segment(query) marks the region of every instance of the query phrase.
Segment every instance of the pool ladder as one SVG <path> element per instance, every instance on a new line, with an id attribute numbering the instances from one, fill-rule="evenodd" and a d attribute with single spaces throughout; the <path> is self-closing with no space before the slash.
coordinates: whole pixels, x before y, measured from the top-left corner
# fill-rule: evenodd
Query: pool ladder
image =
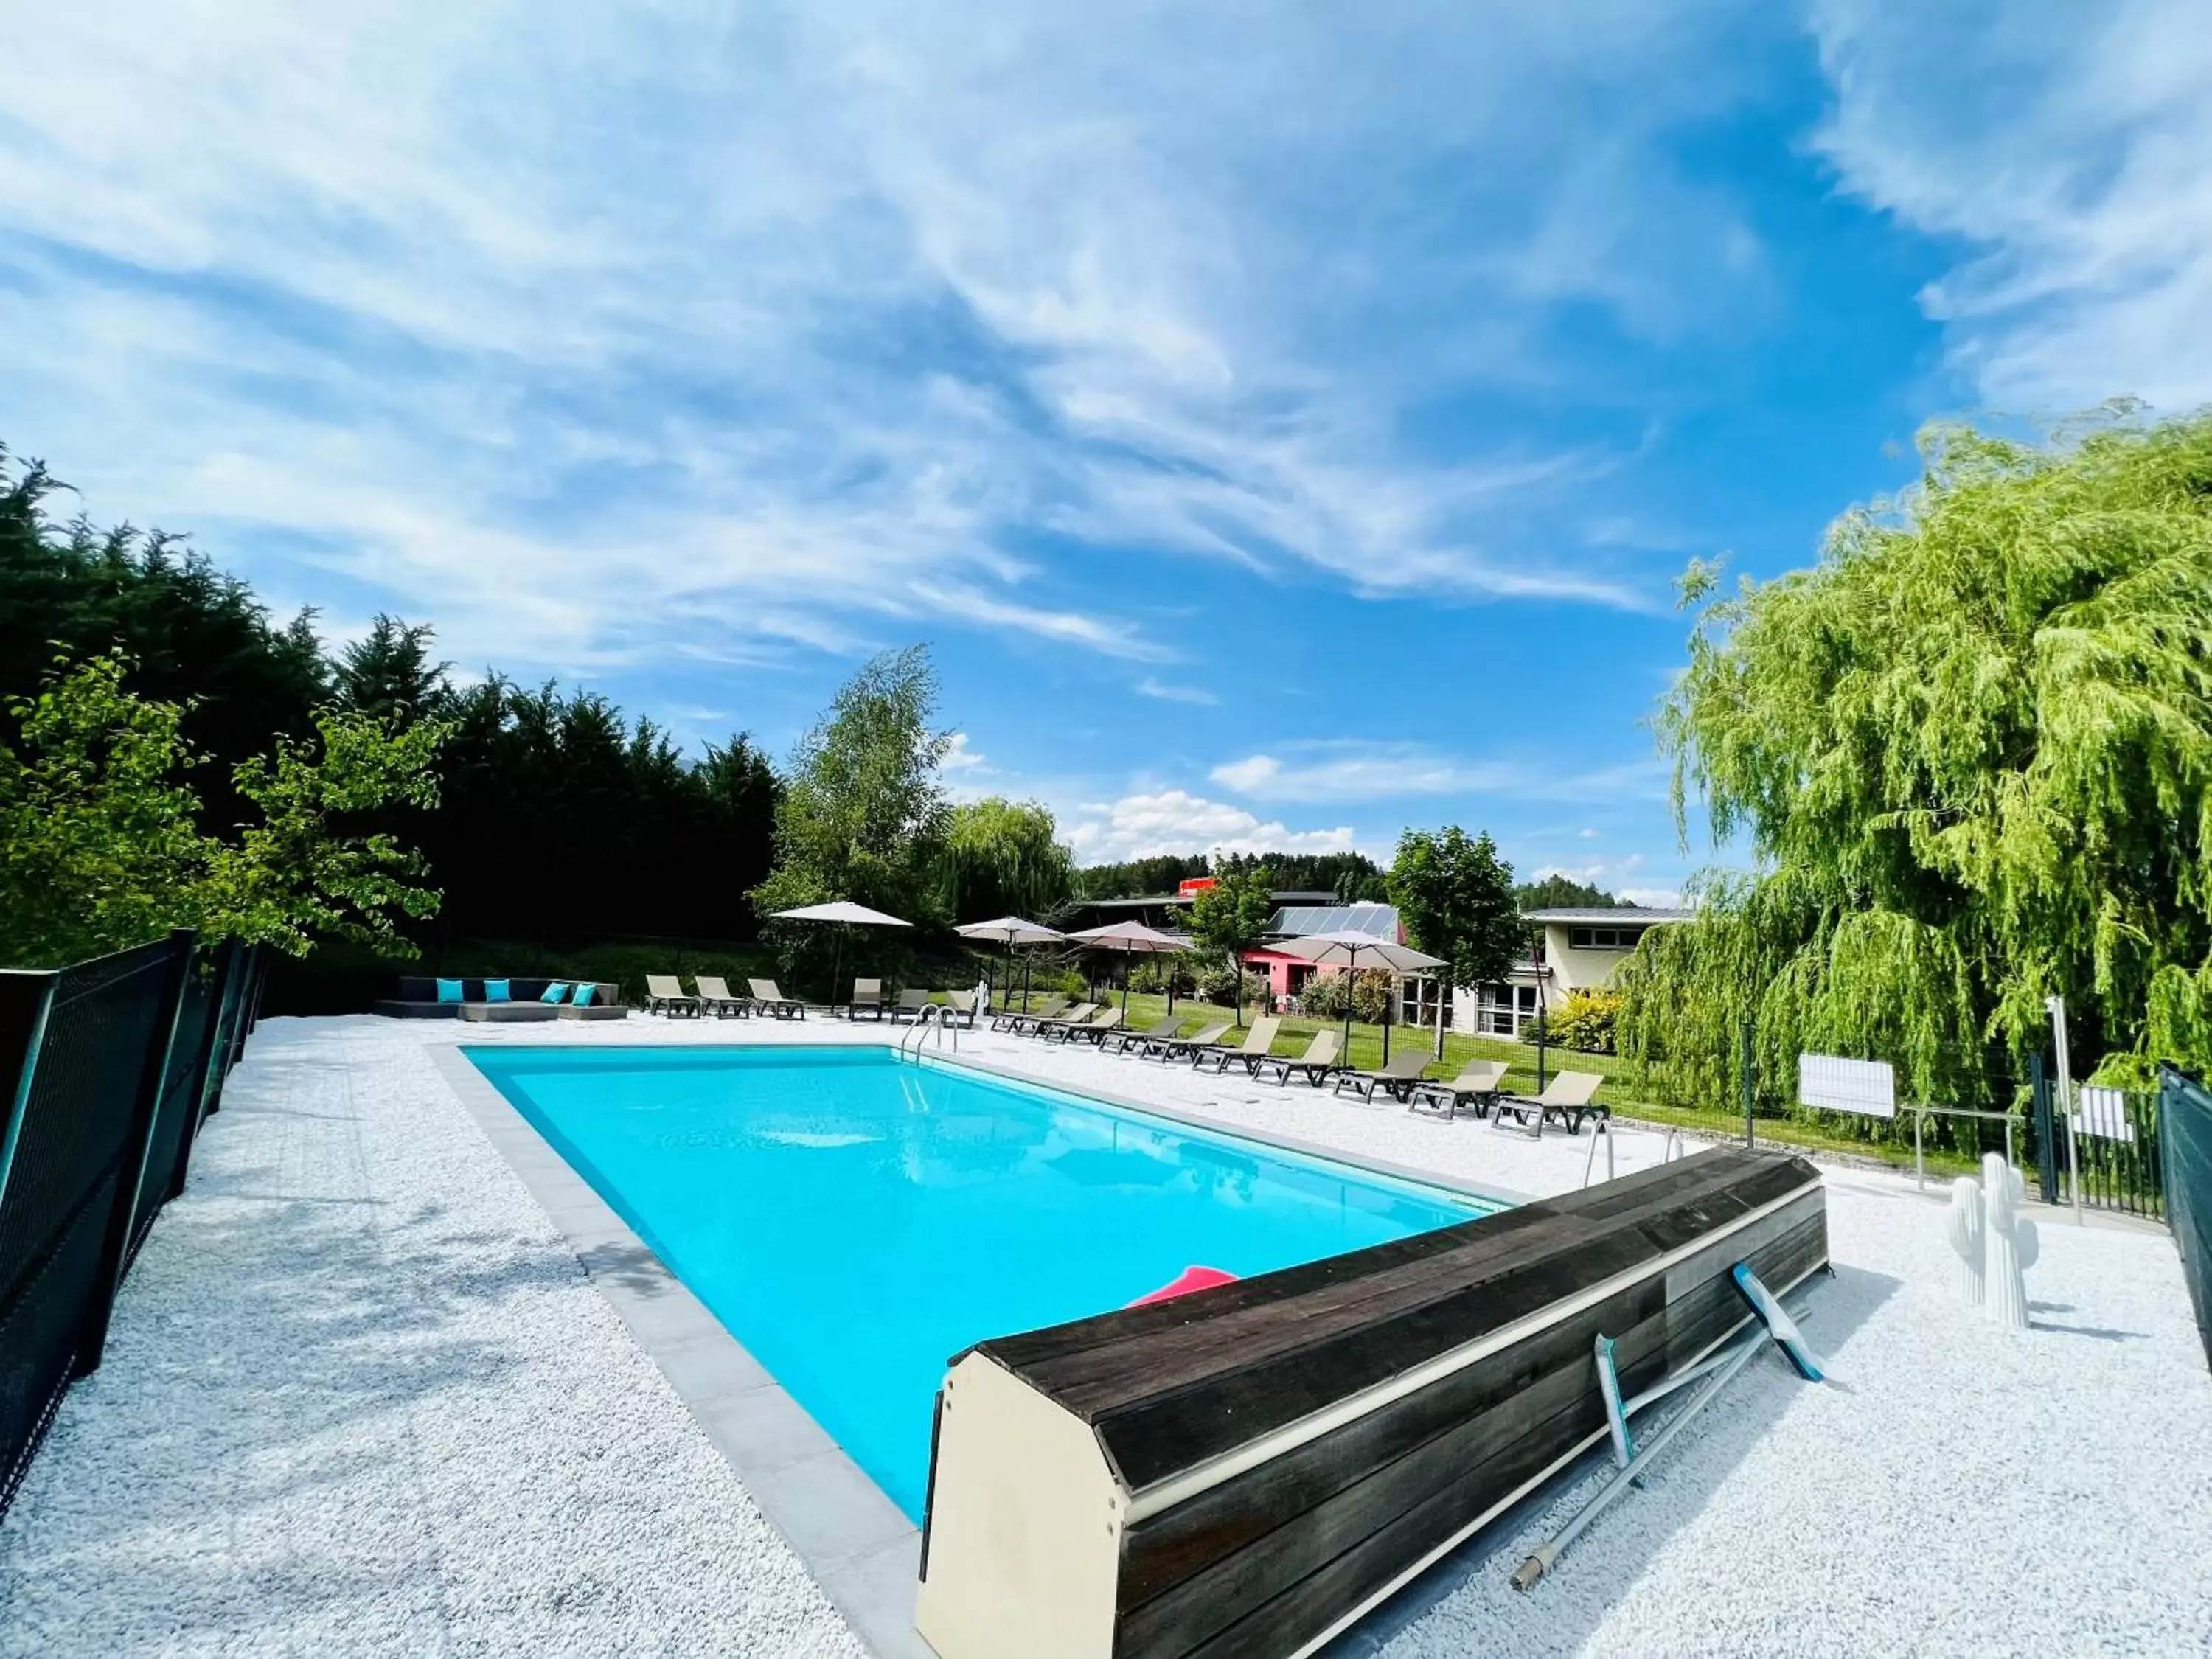
<path id="1" fill-rule="evenodd" d="M 931 1031 L 935 1031 L 938 1048 L 942 1049 L 946 1031 L 951 1030 L 956 1054 L 957 1049 L 958 1030 L 947 1005 L 931 1003 L 924 1006 L 912 1027 L 900 1034 L 897 1045 L 899 1057 L 918 1060 L 922 1044 Z M 910 1038 L 913 1043 L 912 1051 L 908 1046 Z"/>

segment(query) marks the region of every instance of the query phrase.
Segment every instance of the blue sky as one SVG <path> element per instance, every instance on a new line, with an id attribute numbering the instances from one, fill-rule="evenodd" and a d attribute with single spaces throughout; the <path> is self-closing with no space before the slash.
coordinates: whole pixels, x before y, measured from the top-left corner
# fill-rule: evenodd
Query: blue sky
<path id="1" fill-rule="evenodd" d="M 433 623 L 457 662 L 586 682 L 699 742 L 744 726 L 781 751 L 867 652 L 926 638 L 942 667 L 958 789 L 1044 799 L 1087 860 L 1212 847 L 1389 848 L 1403 824 L 1488 827 L 1524 873 L 1560 868 L 1656 900 L 1711 855 L 1678 847 L 1644 719 L 1683 656 L 1668 583 L 1693 555 L 1762 576 L 1810 562 L 1832 516 L 1907 479 L 1913 430 L 1946 414 L 2044 418 L 2124 394 L 2188 409 L 2212 391 L 2212 40 L 2191 0 L 2118 0 L 2104 6 L 1571 3 L 1540 8 L 662 3 L 588 9 L 381 0 L 348 8 L 107 1 L 43 16 L 0 84 L 0 438 L 79 485 L 94 515 L 183 529 L 283 608 L 313 602 L 340 637 L 382 609 Z"/>

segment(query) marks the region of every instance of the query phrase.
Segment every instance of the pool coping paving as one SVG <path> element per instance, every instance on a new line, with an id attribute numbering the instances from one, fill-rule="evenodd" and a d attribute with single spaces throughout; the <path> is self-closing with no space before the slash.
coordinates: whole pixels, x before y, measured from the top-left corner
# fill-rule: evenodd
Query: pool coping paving
<path id="1" fill-rule="evenodd" d="M 868 1650 L 883 1659 L 936 1659 L 911 1622 L 921 1533 L 643 1241 L 471 1062 L 463 1044 L 431 1049 L 435 1070 L 566 1241 L 599 1294 L 611 1305 L 724 1457 L 770 1523 L 793 1549 Z"/>

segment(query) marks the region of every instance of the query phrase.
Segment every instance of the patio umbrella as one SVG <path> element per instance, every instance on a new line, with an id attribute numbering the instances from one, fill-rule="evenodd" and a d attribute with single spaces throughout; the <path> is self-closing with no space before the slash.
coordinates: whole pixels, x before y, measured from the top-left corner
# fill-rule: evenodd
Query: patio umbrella
<path id="1" fill-rule="evenodd" d="M 835 901 L 774 913 L 775 919 L 816 922 L 833 925 L 839 928 L 833 939 L 833 972 L 830 986 L 830 1007 L 834 1015 L 836 988 L 842 970 L 842 947 L 846 928 L 854 926 L 866 926 L 905 927 L 912 925 L 903 920 L 848 901 Z"/>
<path id="2" fill-rule="evenodd" d="M 1346 931 L 1292 937 L 1275 943 L 1270 948 L 1310 960 L 1319 965 L 1336 965 L 1355 974 L 1360 967 L 1383 968 L 1401 975 L 1447 966 L 1444 961 L 1378 935 Z M 1348 983 L 1343 1038 L 1345 1051 L 1349 1054 L 1352 1002 Z M 1389 1028 L 1386 1002 L 1384 1029 L 1384 1056 L 1387 1060 Z"/>
<path id="3" fill-rule="evenodd" d="M 1007 945 L 1009 958 L 1009 988 L 1011 994 L 1011 966 L 1014 947 L 1018 945 L 1033 945 L 1060 940 L 1066 937 L 1056 930 L 1012 915 L 989 921 L 960 926 L 953 930 L 962 937 L 980 941 L 997 941 Z M 1023 1008 L 1026 1013 L 1029 1005 L 1028 987 L 1029 963 L 1025 957 Z"/>
<path id="4" fill-rule="evenodd" d="M 1128 993 L 1128 961 L 1135 952 L 1182 951 L 1191 948 L 1188 941 L 1136 922 L 1120 922 L 1066 934 L 1066 939 L 1100 948 L 1119 949 L 1125 956 L 1122 1009 L 1126 1018 Z M 1170 1003 L 1173 996 L 1170 981 Z"/>

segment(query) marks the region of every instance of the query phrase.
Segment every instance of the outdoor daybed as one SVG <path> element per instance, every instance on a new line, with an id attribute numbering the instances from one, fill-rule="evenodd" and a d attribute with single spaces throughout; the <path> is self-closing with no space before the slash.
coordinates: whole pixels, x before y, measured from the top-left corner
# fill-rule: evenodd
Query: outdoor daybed
<path id="1" fill-rule="evenodd" d="M 566 998 L 558 1006 L 542 1001 L 544 992 L 556 981 L 544 977 L 508 979 L 509 1000 L 497 1002 L 486 999 L 486 981 L 481 978 L 461 979 L 462 998 L 459 1002 L 439 1000 L 437 977 L 404 975 L 398 978 L 396 995 L 376 1002 L 374 1012 L 388 1017 L 458 1018 L 483 1023 L 532 1023 L 556 1019 L 606 1020 L 624 1018 L 628 1010 L 620 1001 L 620 988 L 617 983 L 593 981 L 591 1002 L 580 1007 Z M 576 981 L 558 981 L 573 987 Z"/>

